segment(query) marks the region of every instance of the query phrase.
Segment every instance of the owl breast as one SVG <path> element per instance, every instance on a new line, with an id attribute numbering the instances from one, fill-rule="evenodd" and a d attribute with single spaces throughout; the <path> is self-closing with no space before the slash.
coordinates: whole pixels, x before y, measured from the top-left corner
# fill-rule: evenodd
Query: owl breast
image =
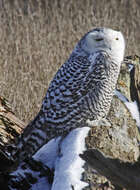
<path id="1" fill-rule="evenodd" d="M 112 97 L 114 92 L 115 84 L 114 78 L 116 78 L 118 68 L 115 69 L 116 64 L 110 61 L 110 59 L 106 60 L 107 56 L 99 52 L 96 57 L 94 54 L 95 60 L 94 58 L 92 63 L 87 57 L 77 56 L 73 55 L 58 71 L 50 85 L 43 103 L 42 109 L 46 114 L 46 121 L 51 127 L 64 128 L 68 126 L 73 126 L 77 123 L 82 121 L 86 121 L 87 119 L 96 120 L 102 117 L 105 117 L 108 111 Z M 113 75 L 110 76 L 110 72 L 115 73 L 113 78 Z"/>

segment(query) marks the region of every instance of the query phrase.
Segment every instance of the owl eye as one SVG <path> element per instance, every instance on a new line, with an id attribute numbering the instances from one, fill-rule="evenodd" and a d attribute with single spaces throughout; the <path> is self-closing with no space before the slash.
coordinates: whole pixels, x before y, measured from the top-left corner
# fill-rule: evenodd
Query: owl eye
<path id="1" fill-rule="evenodd" d="M 119 40 L 118 36 L 117 38 L 116 36 L 115 40 Z"/>
<path id="2" fill-rule="evenodd" d="M 102 38 L 98 38 L 94 40 L 98 41 L 102 41 L 104 39 Z"/>

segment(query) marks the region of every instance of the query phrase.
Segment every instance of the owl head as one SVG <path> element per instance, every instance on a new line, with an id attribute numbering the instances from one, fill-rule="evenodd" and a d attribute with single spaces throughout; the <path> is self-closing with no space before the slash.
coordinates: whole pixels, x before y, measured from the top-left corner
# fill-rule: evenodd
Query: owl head
<path id="1" fill-rule="evenodd" d="M 102 52 L 102 51 L 107 53 L 113 58 L 119 60 L 117 61 L 122 61 L 124 56 L 125 46 L 125 41 L 123 36 L 121 32 L 120 31 L 116 31 L 108 28 L 96 28 L 84 35 L 85 36 L 81 39 L 80 43 L 80 47 L 82 50 L 83 51 L 89 54 L 92 54 L 98 52 Z"/>

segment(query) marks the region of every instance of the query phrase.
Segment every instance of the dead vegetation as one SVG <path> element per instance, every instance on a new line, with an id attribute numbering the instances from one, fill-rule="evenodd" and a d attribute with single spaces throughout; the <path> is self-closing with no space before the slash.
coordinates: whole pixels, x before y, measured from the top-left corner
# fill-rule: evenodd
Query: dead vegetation
<path id="1" fill-rule="evenodd" d="M 93 28 L 99 26 L 109 27 L 120 30 L 124 33 L 127 43 L 127 50 L 126 54 L 139 54 L 140 50 L 140 42 L 139 44 L 140 37 L 139 33 L 140 29 L 140 4 L 139 0 L 104 0 L 100 1 L 96 0 L 51 0 L 2 0 L 0 2 L 0 72 L 0 87 L 1 95 L 8 98 L 19 118 L 27 122 L 34 117 L 40 107 L 43 96 L 44 96 L 50 81 L 56 71 L 64 62 L 68 57 L 74 46 L 84 33 Z"/>

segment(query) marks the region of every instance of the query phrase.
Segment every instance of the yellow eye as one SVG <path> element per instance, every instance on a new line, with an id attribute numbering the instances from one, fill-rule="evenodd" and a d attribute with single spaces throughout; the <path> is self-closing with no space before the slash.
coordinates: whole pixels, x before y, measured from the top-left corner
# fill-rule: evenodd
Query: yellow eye
<path id="1" fill-rule="evenodd" d="M 117 38 L 116 36 L 115 40 L 119 40 L 118 36 Z"/>

